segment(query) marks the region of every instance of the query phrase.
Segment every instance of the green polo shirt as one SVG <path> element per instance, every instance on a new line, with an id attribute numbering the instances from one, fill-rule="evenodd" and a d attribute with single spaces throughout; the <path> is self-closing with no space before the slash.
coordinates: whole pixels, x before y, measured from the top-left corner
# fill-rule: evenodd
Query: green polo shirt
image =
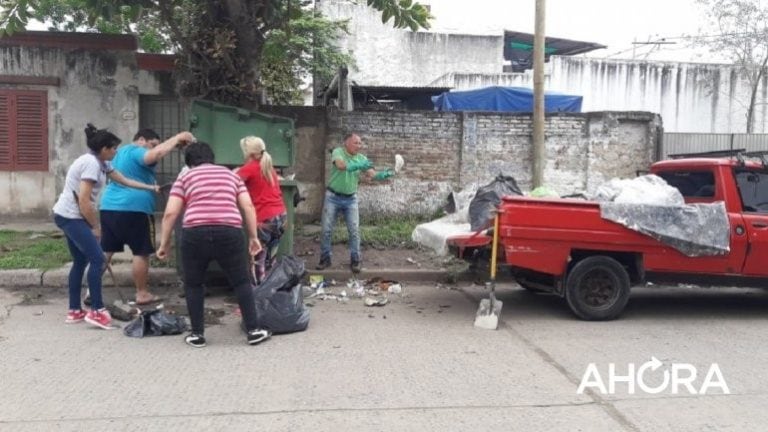
<path id="1" fill-rule="evenodd" d="M 334 162 L 338 160 L 343 160 L 347 165 L 351 162 L 362 162 L 367 160 L 366 156 L 359 153 L 355 155 L 351 155 L 342 147 L 338 147 L 333 150 L 331 157 L 332 164 L 328 187 L 337 193 L 348 194 L 353 194 L 357 192 L 360 171 L 350 172 L 343 170 L 339 170 L 336 166 Z"/>

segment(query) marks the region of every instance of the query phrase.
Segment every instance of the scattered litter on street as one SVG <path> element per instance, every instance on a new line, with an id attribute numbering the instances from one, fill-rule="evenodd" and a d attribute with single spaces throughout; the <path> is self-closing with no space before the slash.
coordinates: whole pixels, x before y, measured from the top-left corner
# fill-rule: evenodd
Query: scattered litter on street
<path id="1" fill-rule="evenodd" d="M 409 257 L 405 259 L 407 260 L 406 261 L 411 264 L 415 265 L 420 268 L 421 267 L 421 263 L 420 263 L 414 259 L 410 257 Z"/>
<path id="2" fill-rule="evenodd" d="M 349 279 L 351 280 L 347 283 L 347 287 L 352 291 L 352 295 L 356 297 L 363 297 L 365 293 L 365 287 L 363 283 L 356 279 Z"/>
<path id="3" fill-rule="evenodd" d="M 366 297 L 364 300 L 364 304 L 369 307 L 379 306 L 383 306 L 387 304 L 388 302 L 388 298 L 386 297 L 375 299 L 370 297 Z"/>

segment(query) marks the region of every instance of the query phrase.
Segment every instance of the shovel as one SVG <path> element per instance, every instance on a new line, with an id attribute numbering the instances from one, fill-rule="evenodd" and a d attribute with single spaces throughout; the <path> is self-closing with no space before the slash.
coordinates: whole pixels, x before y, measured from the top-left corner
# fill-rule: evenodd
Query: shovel
<path id="1" fill-rule="evenodd" d="M 503 302 L 495 298 L 495 282 L 497 266 L 498 237 L 499 235 L 499 215 L 497 211 L 494 217 L 494 224 L 492 242 L 490 277 L 490 281 L 486 283 L 486 287 L 490 289 L 489 299 L 482 299 L 479 306 L 474 323 L 474 327 L 490 330 L 497 330 Z"/>

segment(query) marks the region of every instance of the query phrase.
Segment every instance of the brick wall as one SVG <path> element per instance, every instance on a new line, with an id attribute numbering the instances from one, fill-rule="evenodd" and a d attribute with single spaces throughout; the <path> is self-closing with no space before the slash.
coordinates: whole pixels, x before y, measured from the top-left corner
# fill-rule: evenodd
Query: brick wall
<path id="1" fill-rule="evenodd" d="M 327 151 L 340 145 L 345 132 L 355 132 L 363 138 L 363 151 L 377 168 L 394 167 L 394 154 L 403 154 L 407 166 L 401 175 L 385 183 L 362 185 L 359 192 L 361 214 L 430 214 L 442 205 L 452 187 L 458 186 L 461 161 L 461 113 L 441 113 L 425 111 L 416 112 L 402 111 L 366 111 L 344 112 L 334 110 L 329 112 L 326 145 Z M 326 150 L 326 173 L 330 173 L 330 161 Z"/>
<path id="2" fill-rule="evenodd" d="M 401 153 L 406 161 L 405 170 L 391 181 L 381 184 L 363 184 L 359 193 L 361 215 L 386 214 L 431 214 L 443 205 L 450 190 L 465 187 L 473 183 L 484 184 L 500 173 L 513 176 L 524 191 L 530 190 L 532 175 L 532 119 L 530 114 L 481 113 L 475 112 L 398 112 L 366 111 L 344 112 L 333 110 L 328 112 L 325 160 L 325 172 L 329 173 L 330 165 L 327 150 L 340 145 L 343 134 L 350 131 L 358 133 L 363 139 L 363 152 L 379 167 L 393 167 L 395 153 Z M 547 163 L 544 176 L 546 185 L 563 195 L 593 191 L 599 184 L 613 177 L 633 177 L 636 171 L 647 169 L 655 159 L 661 134 L 661 118 L 656 114 L 629 112 L 561 113 L 546 117 L 545 131 Z"/>

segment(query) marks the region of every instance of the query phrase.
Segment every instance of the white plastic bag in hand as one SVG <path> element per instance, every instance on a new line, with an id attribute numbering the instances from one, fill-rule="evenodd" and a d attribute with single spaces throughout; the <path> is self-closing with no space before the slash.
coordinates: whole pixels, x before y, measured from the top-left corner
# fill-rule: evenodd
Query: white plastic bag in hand
<path id="1" fill-rule="evenodd" d="M 404 159 L 400 154 L 396 154 L 395 157 L 395 173 L 397 173 L 403 168 L 404 164 Z"/>

